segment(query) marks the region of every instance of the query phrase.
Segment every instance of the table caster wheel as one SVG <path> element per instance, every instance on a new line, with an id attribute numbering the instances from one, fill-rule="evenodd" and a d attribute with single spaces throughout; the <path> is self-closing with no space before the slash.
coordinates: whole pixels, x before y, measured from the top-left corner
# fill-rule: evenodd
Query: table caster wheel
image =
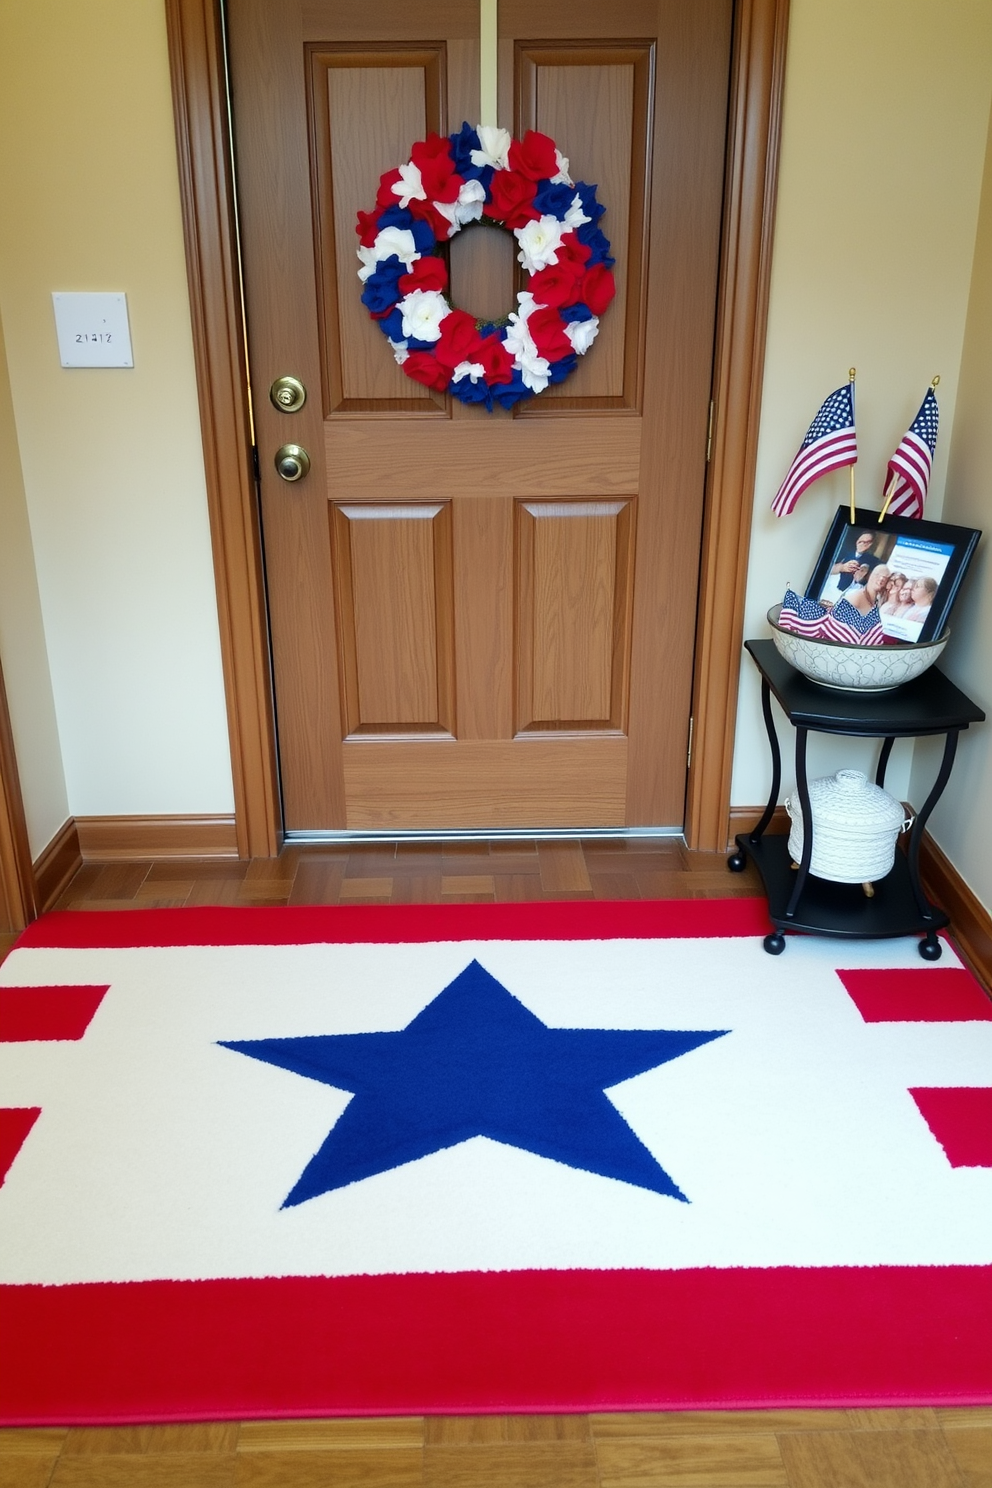
<path id="1" fill-rule="evenodd" d="M 784 951 L 786 944 L 784 935 L 779 932 L 775 932 L 766 936 L 763 941 L 763 947 L 766 952 L 771 955 L 779 955 Z"/>
<path id="2" fill-rule="evenodd" d="M 918 952 L 923 959 L 930 961 L 935 961 L 940 959 L 942 955 L 942 946 L 938 937 L 934 932 L 930 932 L 918 945 Z"/>
<path id="3" fill-rule="evenodd" d="M 743 853 L 738 850 L 727 859 L 727 866 L 730 871 L 736 873 L 743 872 L 746 866 L 746 859 Z"/>

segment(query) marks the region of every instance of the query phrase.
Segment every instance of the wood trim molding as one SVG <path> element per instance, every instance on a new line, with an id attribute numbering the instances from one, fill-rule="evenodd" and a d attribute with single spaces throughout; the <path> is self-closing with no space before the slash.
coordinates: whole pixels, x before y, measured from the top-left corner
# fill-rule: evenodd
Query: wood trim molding
<path id="1" fill-rule="evenodd" d="M 165 0 L 189 291 L 234 784 L 238 855 L 243 857 L 276 855 L 281 843 L 281 823 L 260 533 L 254 473 L 234 203 L 222 27 L 219 0 Z"/>
<path id="2" fill-rule="evenodd" d="M 992 994 L 992 915 L 980 901 L 929 833 L 925 831 L 921 845 L 920 860 L 921 879 L 927 896 L 945 910 L 951 919 L 951 932 L 959 949 L 975 974 L 988 991 Z"/>
<path id="3" fill-rule="evenodd" d="M 0 667 L 0 932 L 19 932 L 34 918 L 37 911 L 35 879 L 30 852 L 27 829 L 2 670 Z"/>
<path id="4" fill-rule="evenodd" d="M 278 851 L 281 830 L 259 527 L 254 487 L 220 5 L 221 0 L 166 0 L 180 182 L 235 791 L 238 848 L 242 856 L 269 856 Z M 723 241 L 717 319 L 713 444 L 704 521 L 693 711 L 695 740 L 687 794 L 686 835 L 690 848 L 720 850 L 728 818 L 744 595 L 764 348 L 789 0 L 736 0 Z"/>
<path id="5" fill-rule="evenodd" d="M 33 864 L 36 886 L 37 912 L 41 914 L 49 910 L 56 902 L 82 864 L 79 838 L 75 820 L 70 817 Z"/>
<path id="6" fill-rule="evenodd" d="M 732 807 L 729 812 L 729 828 L 726 847 L 721 846 L 717 851 L 729 850 L 737 834 L 744 834 L 754 829 L 763 815 L 764 807 Z M 773 834 L 788 834 L 791 823 L 784 805 L 778 805 L 767 830 Z"/>
<path id="7" fill-rule="evenodd" d="M 192 816 L 155 815 L 151 816 L 85 816 L 74 819 L 83 862 L 120 861 L 137 861 L 166 858 L 239 858 L 239 844 L 234 817 L 228 816 L 196 815 Z"/>
<path id="8" fill-rule="evenodd" d="M 717 851 L 723 849 L 729 812 L 746 581 L 765 344 L 788 19 L 788 0 L 739 0 L 736 5 L 724 219 L 714 376 L 712 445 L 704 516 L 692 715 L 694 744 L 687 788 L 685 836 L 690 849 Z"/>

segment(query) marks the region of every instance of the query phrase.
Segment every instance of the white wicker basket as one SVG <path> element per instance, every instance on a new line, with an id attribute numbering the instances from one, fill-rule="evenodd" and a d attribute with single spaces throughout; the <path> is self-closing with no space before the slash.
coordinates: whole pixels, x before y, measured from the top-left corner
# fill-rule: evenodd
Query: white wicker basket
<path id="1" fill-rule="evenodd" d="M 872 883 L 885 877 L 893 867 L 897 835 L 912 824 L 912 818 L 904 819 L 904 807 L 882 788 L 870 783 L 861 771 L 841 770 L 835 775 L 812 780 L 809 789 L 813 826 L 813 843 L 810 870 L 814 875 L 839 883 Z M 796 863 L 801 861 L 803 849 L 803 821 L 797 790 L 784 802 L 792 824 L 788 843 L 790 854 Z"/>

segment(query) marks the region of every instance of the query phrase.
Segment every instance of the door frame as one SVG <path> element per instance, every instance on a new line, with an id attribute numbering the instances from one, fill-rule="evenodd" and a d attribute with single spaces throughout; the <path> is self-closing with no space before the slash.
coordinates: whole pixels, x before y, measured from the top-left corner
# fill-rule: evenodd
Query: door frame
<path id="1" fill-rule="evenodd" d="M 274 706 L 269 665 L 263 561 L 251 429 L 221 0 L 165 0 L 184 236 L 234 785 L 238 849 L 241 857 L 276 855 L 282 840 Z M 684 830 L 688 847 L 721 852 L 728 843 L 731 775 L 770 276 L 789 0 L 735 0 L 728 133 L 714 359 L 712 439 L 705 491 L 693 686 L 692 729 Z"/>

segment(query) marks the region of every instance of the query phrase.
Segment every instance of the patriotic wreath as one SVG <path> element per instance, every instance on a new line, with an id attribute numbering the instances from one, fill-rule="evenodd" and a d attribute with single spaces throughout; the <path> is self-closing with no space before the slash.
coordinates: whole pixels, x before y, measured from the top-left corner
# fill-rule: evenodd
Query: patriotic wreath
<path id="1" fill-rule="evenodd" d="M 599 318 L 616 293 L 609 242 L 596 224 L 605 209 L 596 200 L 595 187 L 570 180 L 567 161 L 549 137 L 531 130 L 518 142 L 501 128 L 465 125 L 447 139 L 434 134 L 413 146 L 409 162 L 382 175 L 374 209 L 358 215 L 361 298 L 392 347 L 396 361 L 412 379 L 467 403 L 509 407 L 568 377 L 598 334 Z M 482 322 L 447 301 L 448 269 L 435 250 L 467 225 L 484 220 L 512 231 L 519 245 L 518 259 L 528 274 L 528 287 L 516 295 L 516 308 L 503 320 Z"/>

